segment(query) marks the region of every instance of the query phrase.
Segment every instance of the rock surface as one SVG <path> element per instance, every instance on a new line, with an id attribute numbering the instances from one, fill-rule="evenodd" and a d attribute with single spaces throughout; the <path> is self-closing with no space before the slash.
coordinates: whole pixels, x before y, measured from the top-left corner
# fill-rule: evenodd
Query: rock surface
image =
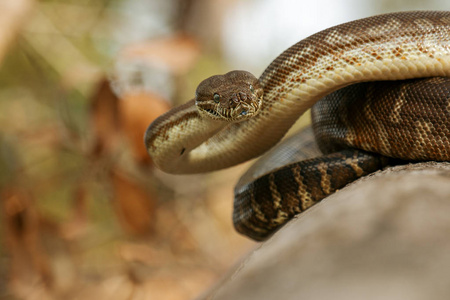
<path id="1" fill-rule="evenodd" d="M 350 299 L 449 299 L 450 291 L 450 163 L 437 163 L 429 162 L 390 168 L 359 180 L 324 200 L 292 221 L 247 257 L 236 270 L 202 299 Z"/>

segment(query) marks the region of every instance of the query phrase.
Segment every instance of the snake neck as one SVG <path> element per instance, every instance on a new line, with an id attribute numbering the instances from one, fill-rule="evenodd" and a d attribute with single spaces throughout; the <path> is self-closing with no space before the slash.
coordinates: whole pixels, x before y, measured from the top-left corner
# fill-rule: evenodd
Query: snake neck
<path id="1" fill-rule="evenodd" d="M 438 76 L 450 76 L 450 12 L 407 12 L 382 15 L 355 21 L 333 27 L 313 35 L 292 46 L 275 59 L 264 72 L 259 80 L 264 89 L 264 102 L 259 115 L 247 121 L 233 124 L 215 123 L 205 120 L 201 120 L 191 114 L 191 121 L 179 122 L 185 126 L 189 126 L 190 130 L 178 131 L 187 135 L 179 138 L 184 141 L 193 140 L 199 146 L 186 148 L 182 158 L 174 150 L 172 158 L 166 155 L 161 163 L 163 170 L 178 173 L 195 173 L 211 171 L 232 166 L 262 154 L 279 141 L 296 120 L 320 98 L 344 86 L 363 81 L 386 80 L 398 80 L 412 78 Z M 168 167 L 162 165 L 169 165 L 176 161 L 176 167 Z M 170 145 L 179 145 L 173 141 Z M 204 138 L 204 143 L 197 143 Z M 199 123 L 203 126 L 193 125 Z"/>
<path id="2" fill-rule="evenodd" d="M 193 149 L 200 155 L 199 145 L 212 136 L 227 124 L 222 121 L 213 120 L 202 117 L 195 106 L 195 99 L 184 104 L 157 118 L 149 127 L 144 138 L 147 149 L 155 164 L 164 171 L 170 173 L 182 173 L 186 166 L 190 166 L 191 164 Z M 193 130 L 197 134 L 192 134 Z M 207 156 L 207 153 L 202 154 Z"/>

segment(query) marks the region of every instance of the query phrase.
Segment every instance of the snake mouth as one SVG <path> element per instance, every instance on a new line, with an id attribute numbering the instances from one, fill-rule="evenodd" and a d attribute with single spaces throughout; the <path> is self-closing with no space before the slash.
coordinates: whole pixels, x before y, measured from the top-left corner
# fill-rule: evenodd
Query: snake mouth
<path id="1" fill-rule="evenodd" d="M 213 109 L 204 109 L 204 111 L 214 116 L 215 117 L 219 117 L 220 119 L 221 115 Z"/>
<path id="2" fill-rule="evenodd" d="M 261 100 L 257 100 L 250 103 L 242 103 L 234 108 L 229 110 L 229 118 L 234 121 L 238 121 L 247 119 L 252 117 L 256 115 L 259 111 L 261 104 Z"/>
<path id="3" fill-rule="evenodd" d="M 201 113 L 209 118 L 231 122 L 238 122 L 247 119 L 251 118 L 259 113 L 260 108 L 262 103 L 262 99 L 255 99 L 249 103 L 243 102 L 238 104 L 234 107 L 223 107 L 219 105 L 214 105 L 211 103 L 205 103 L 197 104 L 198 109 Z"/>

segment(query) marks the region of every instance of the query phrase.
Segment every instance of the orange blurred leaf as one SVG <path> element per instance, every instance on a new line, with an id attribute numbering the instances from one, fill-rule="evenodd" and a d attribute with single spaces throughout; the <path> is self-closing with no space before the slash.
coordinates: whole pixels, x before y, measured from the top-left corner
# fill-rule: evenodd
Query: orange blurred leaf
<path id="1" fill-rule="evenodd" d="M 143 186 L 139 184 L 122 173 L 114 170 L 111 174 L 111 181 L 113 188 L 113 207 L 117 215 L 122 228 L 129 233 L 136 235 L 144 235 L 152 232 L 153 228 L 153 223 L 156 206 L 156 198 Z"/>
<path id="2" fill-rule="evenodd" d="M 120 119 L 122 120 L 122 131 L 127 139 L 136 162 L 143 164 L 147 164 L 151 162 L 151 160 L 144 145 L 144 135 L 147 128 L 153 120 L 170 109 L 170 105 L 161 97 L 155 94 L 147 92 L 143 92 L 139 93 L 126 93 L 119 102 Z"/>

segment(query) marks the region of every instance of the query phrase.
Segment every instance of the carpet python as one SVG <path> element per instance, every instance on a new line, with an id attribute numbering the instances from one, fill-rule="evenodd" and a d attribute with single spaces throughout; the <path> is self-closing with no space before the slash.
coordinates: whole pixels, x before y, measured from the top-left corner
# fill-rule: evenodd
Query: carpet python
<path id="1" fill-rule="evenodd" d="M 311 107 L 313 130 L 321 156 L 283 165 L 274 170 L 259 172 L 257 177 L 247 176 L 236 185 L 233 219 L 236 230 L 256 240 L 264 240 L 297 214 L 307 209 L 325 197 L 355 180 L 387 165 L 405 161 L 450 161 L 450 80 L 450 12 L 443 11 L 394 12 L 345 23 L 319 32 L 292 46 L 279 55 L 258 78 L 245 71 L 233 71 L 223 75 L 215 75 L 200 83 L 193 99 L 156 119 L 148 128 L 145 137 L 145 145 L 156 166 L 166 172 L 178 174 L 209 172 L 239 164 L 262 154 L 278 143 L 296 120 Z"/>

